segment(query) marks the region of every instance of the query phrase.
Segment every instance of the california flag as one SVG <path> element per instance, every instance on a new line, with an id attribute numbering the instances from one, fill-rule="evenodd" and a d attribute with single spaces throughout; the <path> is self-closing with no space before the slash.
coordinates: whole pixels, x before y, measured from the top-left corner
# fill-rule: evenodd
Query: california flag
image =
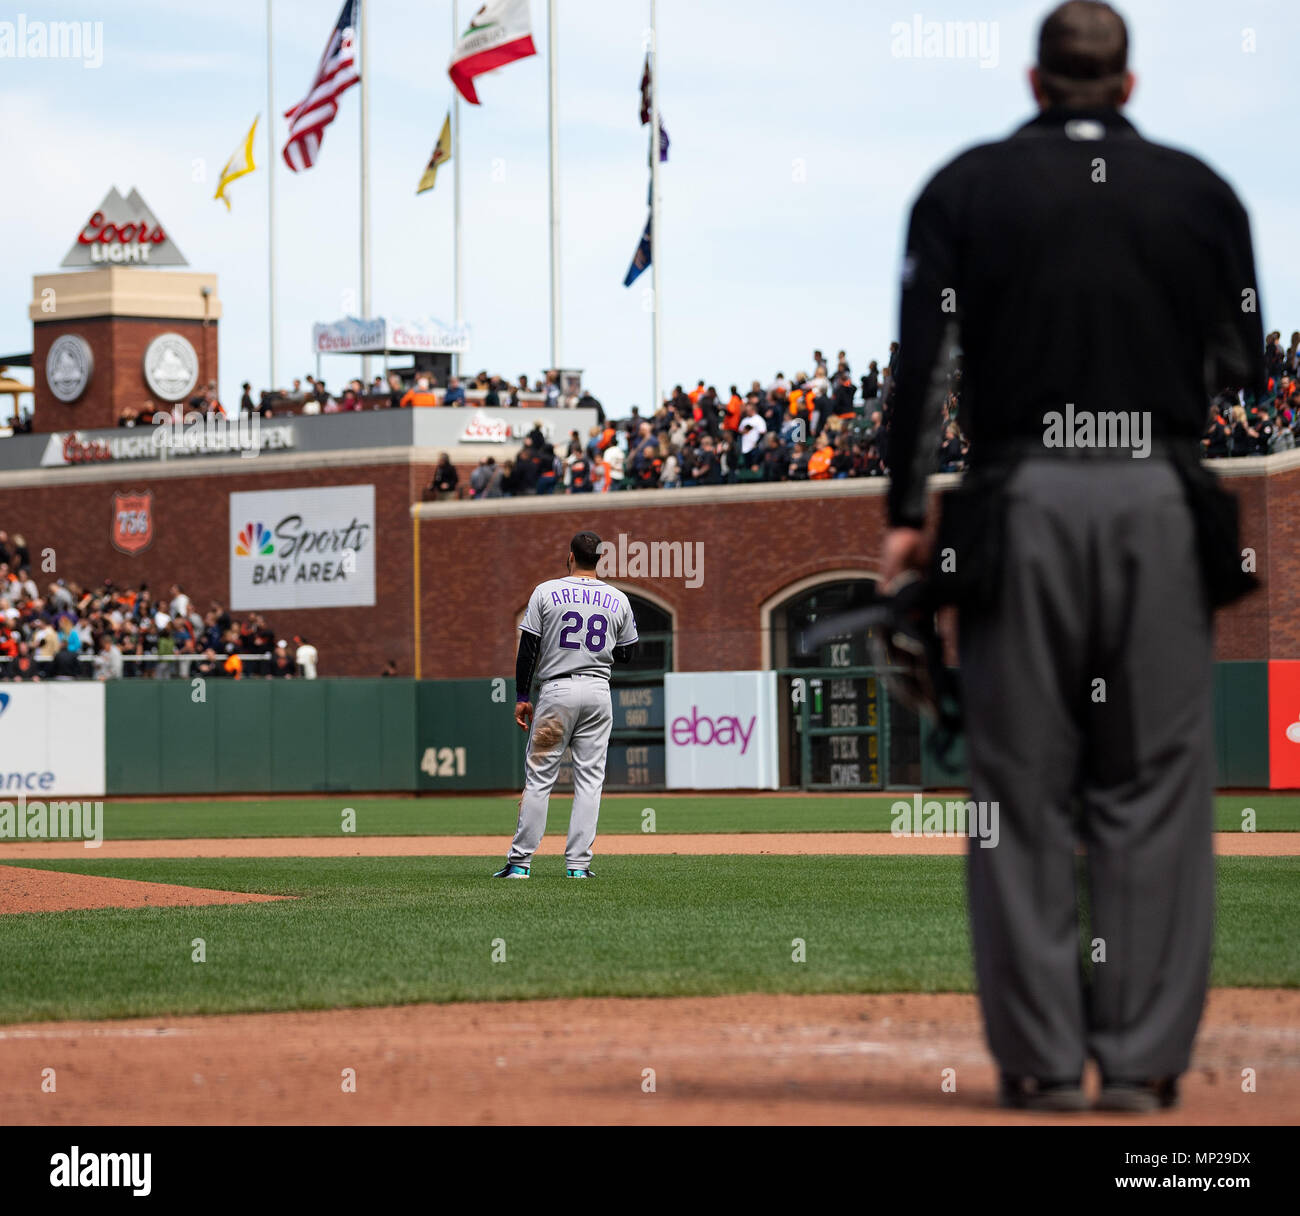
<path id="1" fill-rule="evenodd" d="M 469 103 L 480 104 L 474 85 L 474 78 L 519 59 L 537 54 L 532 37 L 528 0 L 489 0 L 476 13 L 454 49 L 449 66 L 450 79 Z"/>

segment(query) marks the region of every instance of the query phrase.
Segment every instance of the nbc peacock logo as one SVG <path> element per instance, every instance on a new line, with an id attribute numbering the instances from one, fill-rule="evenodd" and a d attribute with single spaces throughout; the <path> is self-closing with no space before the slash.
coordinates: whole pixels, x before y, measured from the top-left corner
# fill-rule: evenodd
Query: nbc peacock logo
<path id="1" fill-rule="evenodd" d="M 245 524 L 238 534 L 235 547 L 235 556 L 265 556 L 273 554 L 274 548 L 271 534 L 261 522 L 254 524 L 250 522 Z"/>

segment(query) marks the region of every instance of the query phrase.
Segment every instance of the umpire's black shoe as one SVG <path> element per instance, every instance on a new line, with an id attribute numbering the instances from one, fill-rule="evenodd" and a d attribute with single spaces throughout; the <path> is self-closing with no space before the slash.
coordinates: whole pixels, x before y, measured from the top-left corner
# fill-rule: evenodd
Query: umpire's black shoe
<path id="1" fill-rule="evenodd" d="M 1178 1077 L 1172 1076 L 1162 1078 L 1131 1081 L 1104 1078 L 1096 1109 L 1101 1110 L 1135 1113 L 1146 1113 L 1175 1108 L 1179 1105 Z"/>
<path id="2" fill-rule="evenodd" d="M 1087 1106 L 1087 1100 L 1079 1078 L 1058 1080 L 1018 1076 L 1005 1072 L 1001 1074 L 999 1105 L 1004 1108 L 1043 1112 L 1063 1112 L 1084 1110 Z"/>

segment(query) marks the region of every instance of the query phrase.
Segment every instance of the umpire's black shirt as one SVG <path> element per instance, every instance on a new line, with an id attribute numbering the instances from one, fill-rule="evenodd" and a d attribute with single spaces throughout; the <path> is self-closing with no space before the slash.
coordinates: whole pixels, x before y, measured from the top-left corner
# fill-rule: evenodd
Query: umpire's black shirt
<path id="1" fill-rule="evenodd" d="M 1231 188 L 1196 157 L 1145 141 L 1118 111 L 1051 108 L 1004 140 L 972 148 L 941 169 L 923 190 L 911 215 L 902 280 L 900 354 L 890 439 L 890 523 L 917 527 L 923 522 L 925 477 L 934 467 L 950 360 L 955 347 L 963 353 L 962 425 L 972 443 L 972 463 L 1003 441 L 1042 440 L 1048 411 L 1150 411 L 1153 435 L 1198 440 L 1206 422 L 1209 393 L 1227 385 L 1263 388 L 1263 335 L 1248 218 Z"/>

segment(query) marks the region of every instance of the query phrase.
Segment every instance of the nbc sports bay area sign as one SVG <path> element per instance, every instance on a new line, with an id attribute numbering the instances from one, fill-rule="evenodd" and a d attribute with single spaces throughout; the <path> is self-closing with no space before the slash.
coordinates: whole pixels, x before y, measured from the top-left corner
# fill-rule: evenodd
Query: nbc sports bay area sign
<path id="1" fill-rule="evenodd" d="M 375 605 L 375 521 L 373 484 L 233 493 L 229 494 L 230 606 L 235 611 L 361 606 Z"/>
<path id="2" fill-rule="evenodd" d="M 93 372 L 93 353 L 87 341 L 78 335 L 64 334 L 52 343 L 46 358 L 46 378 L 48 387 L 55 398 L 63 403 L 70 403 L 77 400 L 87 387 Z"/>
<path id="3" fill-rule="evenodd" d="M 169 332 L 155 337 L 146 349 L 143 362 L 145 380 L 151 390 L 162 400 L 175 402 L 183 398 L 194 388 L 199 372 L 198 356 L 190 342 L 179 333 Z"/>

